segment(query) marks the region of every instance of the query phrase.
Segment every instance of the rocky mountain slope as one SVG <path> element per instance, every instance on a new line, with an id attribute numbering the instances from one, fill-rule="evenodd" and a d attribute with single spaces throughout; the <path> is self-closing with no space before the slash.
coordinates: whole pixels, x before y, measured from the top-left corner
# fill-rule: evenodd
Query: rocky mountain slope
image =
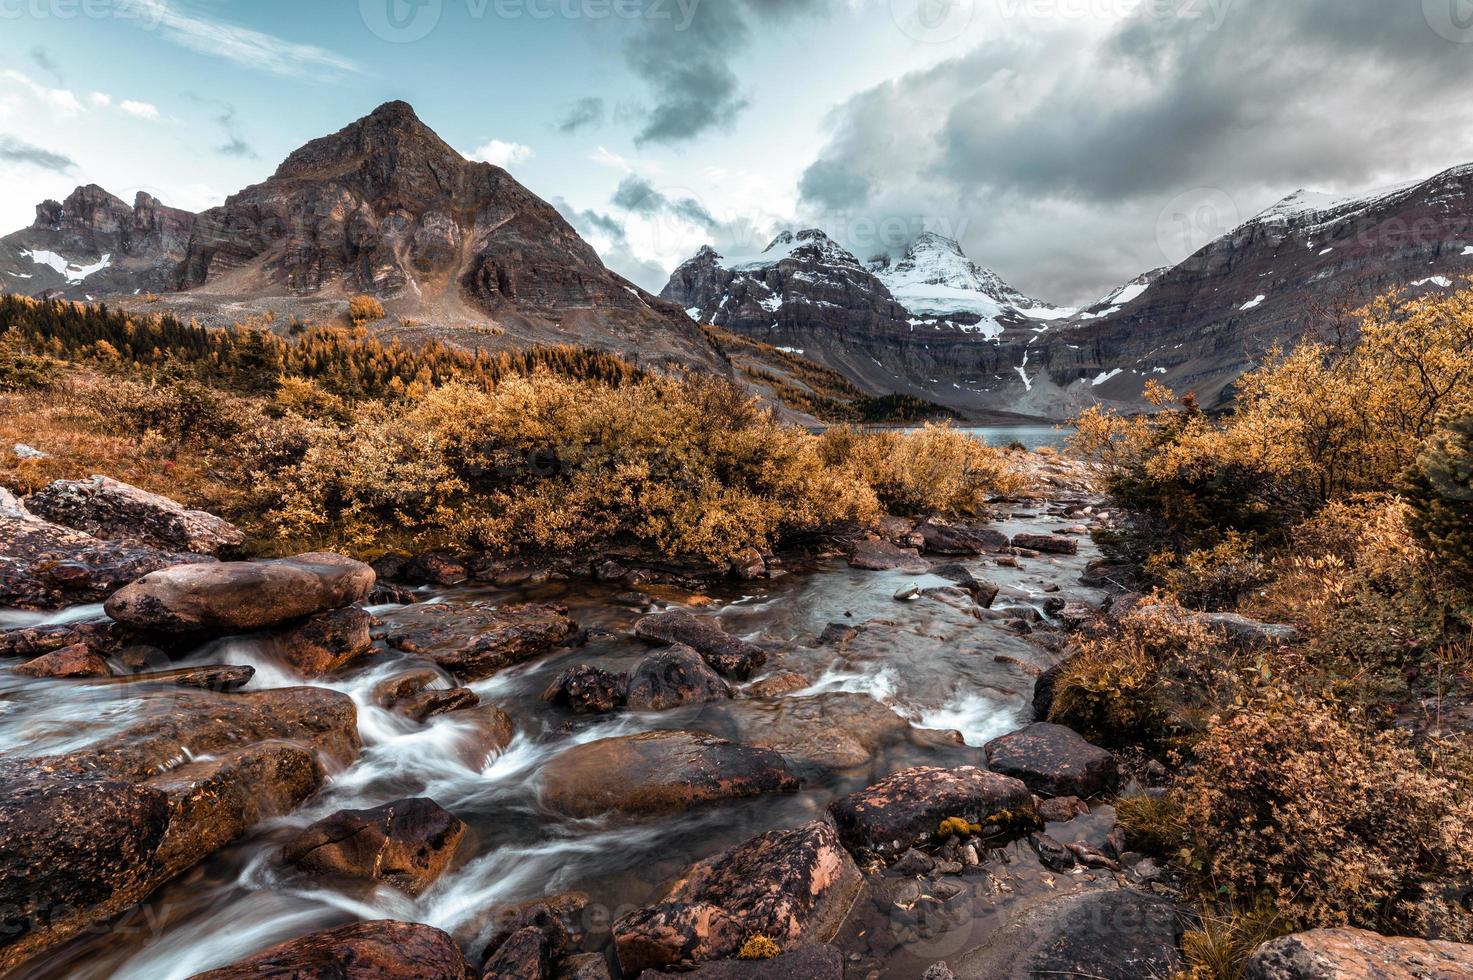
<path id="1" fill-rule="evenodd" d="M 35 225 L 4 240 L 0 275 L 9 289 L 33 294 L 52 288 L 76 298 L 168 292 L 156 305 L 208 323 L 229 323 L 256 316 L 284 322 L 296 317 L 323 323 L 341 317 L 345 299 L 358 292 L 380 296 L 390 315 L 379 328 L 500 348 L 563 342 L 615 351 L 645 363 L 675 362 L 724 369 L 699 330 L 678 308 L 651 296 L 611 271 L 558 213 L 497 166 L 467 160 L 422 123 L 408 104 L 392 101 L 335 134 L 313 141 L 290 155 L 271 177 L 230 197 L 223 206 L 195 215 L 163 208 L 143 195 L 132 210 L 97 187 L 81 188 L 64 202 L 42 204 Z"/>

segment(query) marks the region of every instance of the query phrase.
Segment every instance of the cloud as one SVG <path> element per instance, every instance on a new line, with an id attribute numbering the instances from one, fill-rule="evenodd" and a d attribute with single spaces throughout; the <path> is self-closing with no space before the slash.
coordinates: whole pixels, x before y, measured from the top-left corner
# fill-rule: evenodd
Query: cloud
<path id="1" fill-rule="evenodd" d="M 32 61 L 39 68 L 53 78 L 58 86 L 64 87 L 66 83 L 58 65 L 47 50 L 43 47 L 37 46 L 31 50 L 30 55 Z"/>
<path id="2" fill-rule="evenodd" d="M 119 108 L 124 112 L 138 118 L 152 121 L 160 119 L 160 111 L 155 105 L 146 102 L 131 100 L 125 100 L 119 103 Z"/>
<path id="3" fill-rule="evenodd" d="M 1473 105 L 1448 96 L 1473 82 L 1469 45 L 1452 44 L 1429 27 L 1420 4 L 1387 4 L 1382 0 L 1204 0 L 1179 9 L 1201 16 L 1159 16 L 1159 5 L 1145 4 L 1117 23 L 1086 19 L 1049 23 L 1022 18 L 990 25 L 987 43 L 963 55 L 861 92 L 833 112 L 831 138 L 799 182 L 802 207 L 819 219 L 898 216 L 917 224 L 968 227 L 964 243 L 977 262 L 992 264 L 1026 290 L 1063 302 L 1091 299 L 1143 270 L 1186 257 L 1162 230 L 1173 200 L 1210 195 L 1230 219 L 1243 219 L 1303 185 L 1348 193 L 1381 183 L 1426 176 L 1473 157 L 1465 136 L 1473 127 Z"/>
<path id="4" fill-rule="evenodd" d="M 0 79 L 8 80 L 29 90 L 34 97 L 53 111 L 65 116 L 70 116 L 82 112 L 82 105 L 75 95 L 69 90 L 58 88 L 51 88 L 36 82 L 23 73 L 12 69 L 0 71 Z"/>
<path id="5" fill-rule="evenodd" d="M 100 92 L 93 92 L 88 95 L 88 100 L 91 105 L 98 108 L 108 108 L 112 103 L 112 99 L 110 95 Z"/>
<path id="6" fill-rule="evenodd" d="M 592 155 L 588 156 L 589 160 L 598 164 L 632 173 L 632 168 L 625 157 L 612 152 L 600 144 Z"/>
<path id="7" fill-rule="evenodd" d="M 691 197 L 671 198 L 655 188 L 648 180 L 635 174 L 629 174 L 621 181 L 611 201 L 616 207 L 634 214 L 650 217 L 670 215 L 712 232 L 721 225 L 700 202 Z"/>
<path id="8" fill-rule="evenodd" d="M 505 169 L 522 162 L 535 155 L 533 149 L 523 144 L 492 139 L 465 156 L 469 159 L 492 164 Z"/>
<path id="9" fill-rule="evenodd" d="M 601 125 L 605 116 L 605 101 L 598 97 L 586 97 L 580 99 L 566 110 L 556 124 L 558 131 L 565 134 L 571 134 L 582 128 Z"/>
<path id="10" fill-rule="evenodd" d="M 568 223 L 599 252 L 600 257 L 608 268 L 649 291 L 658 292 L 668 280 L 668 270 L 658 262 L 638 257 L 632 250 L 624 224 L 611 215 L 591 209 L 577 209 L 561 198 L 554 198 L 552 203 Z"/>
<path id="11" fill-rule="evenodd" d="M 245 67 L 285 76 L 333 80 L 357 73 L 361 70 L 354 62 L 318 46 L 293 42 L 265 33 L 185 10 L 170 0 L 117 0 L 121 12 L 129 13 L 174 44 L 211 57 L 225 59 Z"/>
<path id="12" fill-rule="evenodd" d="M 253 147 L 239 133 L 237 127 L 237 110 L 233 104 L 217 100 L 204 98 L 192 92 L 184 92 L 184 97 L 190 101 L 211 108 L 216 114 L 213 120 L 223 129 L 227 141 L 214 149 L 221 155 L 245 159 L 257 159 L 258 155 Z"/>
<path id="13" fill-rule="evenodd" d="M 7 134 L 0 134 L 0 162 L 26 164 L 61 174 L 70 173 L 76 166 L 75 162 L 67 156 L 32 145 Z"/>

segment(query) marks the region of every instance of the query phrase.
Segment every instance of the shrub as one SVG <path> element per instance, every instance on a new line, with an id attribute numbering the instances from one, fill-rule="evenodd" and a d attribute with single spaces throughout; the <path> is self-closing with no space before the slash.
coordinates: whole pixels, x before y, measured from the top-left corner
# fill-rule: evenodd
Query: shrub
<path id="1" fill-rule="evenodd" d="M 1401 732 L 1369 733 L 1349 723 L 1325 705 L 1287 701 L 1242 712 L 1213 728 L 1196 746 L 1196 765 L 1180 789 L 1186 822 L 1193 830 L 1194 861 L 1208 886 L 1235 904 L 1272 901 L 1284 926 L 1292 930 L 1349 924 L 1393 934 L 1438 934 L 1463 941 L 1473 937 L 1473 918 L 1439 895 L 1434 883 L 1473 872 L 1473 781 L 1465 764 L 1423 759 Z"/>
<path id="2" fill-rule="evenodd" d="M 1015 492 L 1025 486 L 1022 478 L 1011 470 L 1005 454 L 950 426 L 928 423 L 915 432 L 865 431 L 846 426 L 828 428 L 819 439 L 819 451 L 826 466 L 846 470 L 874 491 L 881 505 L 890 513 L 920 515 L 969 515 L 983 512 L 990 495 Z"/>
<path id="3" fill-rule="evenodd" d="M 381 302 L 373 296 L 367 295 L 356 295 L 349 299 L 348 308 L 348 318 L 355 325 L 360 326 L 366 323 L 379 320 L 386 316 L 386 312 Z"/>
<path id="4" fill-rule="evenodd" d="M 0 391 L 24 391 L 49 389 L 61 381 L 61 365 L 53 358 L 33 352 L 18 334 L 8 331 L 0 331 Z"/>
<path id="5" fill-rule="evenodd" d="M 1408 524 L 1413 534 L 1451 571 L 1473 580 L 1473 415 L 1451 424 L 1434 438 L 1410 470 L 1405 481 L 1406 498 L 1410 506 Z"/>
<path id="6" fill-rule="evenodd" d="M 1273 580 L 1273 568 L 1255 547 L 1250 536 L 1230 530 L 1214 547 L 1190 552 L 1179 560 L 1170 552 L 1159 553 L 1147 563 L 1146 570 L 1165 588 L 1185 604 L 1197 608 L 1213 610 L 1233 609 L 1244 596 Z"/>
<path id="7" fill-rule="evenodd" d="M 164 384 L 119 380 L 110 384 L 93 388 L 88 393 L 89 402 L 104 428 L 120 434 L 140 437 L 153 434 L 170 441 L 186 443 L 220 442 L 231 439 L 240 429 L 240 417 L 236 407 L 226 395 L 215 389 L 195 381 L 177 381 Z"/>

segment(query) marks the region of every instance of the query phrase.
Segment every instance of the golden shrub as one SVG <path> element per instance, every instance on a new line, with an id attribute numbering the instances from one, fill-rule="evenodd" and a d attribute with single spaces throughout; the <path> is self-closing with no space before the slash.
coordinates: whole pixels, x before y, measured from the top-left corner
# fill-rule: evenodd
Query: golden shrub
<path id="1" fill-rule="evenodd" d="M 355 325 L 360 325 L 381 319 L 386 316 L 386 312 L 381 302 L 373 296 L 360 294 L 350 298 L 348 305 L 348 318 Z"/>

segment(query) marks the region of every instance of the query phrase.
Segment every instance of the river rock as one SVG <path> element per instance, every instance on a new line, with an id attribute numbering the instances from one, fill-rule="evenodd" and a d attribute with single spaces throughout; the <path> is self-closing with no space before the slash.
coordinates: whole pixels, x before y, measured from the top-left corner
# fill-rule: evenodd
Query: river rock
<path id="1" fill-rule="evenodd" d="M 244 633 L 350 605 L 367 597 L 376 580 L 369 566 L 336 554 L 314 553 L 270 562 L 238 562 L 178 566 L 151 573 L 114 594 L 104 606 L 110 618 L 136 627 L 178 633 L 204 631 L 222 634 Z"/>
<path id="2" fill-rule="evenodd" d="M 480 697 L 472 689 L 461 687 L 445 689 L 424 689 L 397 700 L 391 706 L 391 710 L 414 721 L 423 723 L 430 718 L 477 707 L 480 703 Z"/>
<path id="3" fill-rule="evenodd" d="M 587 817 L 611 811 L 642 816 L 678 811 L 706 802 L 797 790 L 798 785 L 779 754 L 768 749 L 746 747 L 703 733 L 680 731 L 658 731 L 603 739 L 575 746 L 554 757 L 544 768 L 542 798 L 547 807 L 570 816 Z"/>
<path id="4" fill-rule="evenodd" d="M 917 530 L 921 534 L 926 552 L 948 556 L 973 556 L 991 552 L 1003 552 L 1010 546 L 1007 535 L 989 528 L 972 528 L 929 521 L 920 525 Z"/>
<path id="5" fill-rule="evenodd" d="M 910 848 L 934 842 L 943 821 L 956 817 L 994 832 L 1031 829 L 1039 824 L 1031 793 L 1025 784 L 1014 778 L 968 766 L 952 769 L 919 767 L 898 772 L 861 791 L 833 801 L 829 808 L 845 846 L 859 857 L 892 857 Z"/>
<path id="6" fill-rule="evenodd" d="M 371 616 L 361 608 L 350 606 L 314 615 L 275 634 L 268 642 L 268 649 L 273 656 L 286 663 L 297 673 L 305 677 L 314 678 L 336 672 L 372 649 L 370 632 Z"/>
<path id="7" fill-rule="evenodd" d="M 1248 959 L 1245 970 L 1245 980 L 1460 980 L 1473 976 L 1473 945 L 1410 938 L 1388 937 L 1364 930 L 1349 928 L 1328 928 L 1284 936 L 1260 945 Z"/>
<path id="8" fill-rule="evenodd" d="M 851 567 L 863 570 L 875 571 L 900 570 L 915 573 L 925 572 L 930 564 L 920 557 L 919 551 L 914 548 L 902 548 L 886 540 L 874 539 L 858 541 L 849 560 Z"/>
<path id="9" fill-rule="evenodd" d="M 398 571 L 398 576 L 410 582 L 430 584 L 445 587 L 461 584 L 468 580 L 469 574 L 466 565 L 453 556 L 443 553 L 431 553 L 412 557 L 405 561 Z"/>
<path id="10" fill-rule="evenodd" d="M 761 553 L 751 547 L 744 550 L 734 557 L 729 564 L 729 571 L 732 576 L 743 581 L 749 581 L 765 577 L 767 573 L 766 563 Z"/>
<path id="11" fill-rule="evenodd" d="M 14 668 L 15 673 L 36 678 L 97 678 L 109 676 L 111 672 L 105 660 L 93 652 L 84 644 L 77 644 L 38 657 Z"/>
<path id="12" fill-rule="evenodd" d="M 213 555 L 223 549 L 240 545 L 245 535 L 229 522 L 203 511 L 187 509 L 175 501 L 104 476 L 95 476 L 84 480 L 54 482 L 26 498 L 25 508 L 38 517 L 101 539 L 164 550 Z"/>
<path id="13" fill-rule="evenodd" d="M 411 895 L 418 895 L 445 871 L 467 828 L 463 822 L 427 798 L 413 798 L 365 810 L 342 810 L 309 826 L 285 845 L 281 855 L 286 862 L 316 873 L 384 881 Z"/>
<path id="14" fill-rule="evenodd" d="M 247 685 L 254 676 L 255 668 L 248 665 L 208 665 L 202 666 L 115 676 L 107 679 L 107 683 L 121 685 L 147 685 L 176 686 L 223 692 L 233 692 Z"/>
<path id="15" fill-rule="evenodd" d="M 633 711 L 664 711 L 684 705 L 731 699 L 731 688 L 705 661 L 697 651 L 680 643 L 643 659 L 628 680 L 626 704 Z"/>
<path id="16" fill-rule="evenodd" d="M 567 708 L 578 714 L 601 714 L 615 711 L 626 702 L 629 682 L 627 675 L 614 673 L 595 666 L 583 664 L 566 669 L 553 680 L 541 697 L 549 703 Z"/>
<path id="17" fill-rule="evenodd" d="M 1071 657 L 1043 671 L 1035 681 L 1032 702 L 1033 716 L 1040 721 L 1046 720 L 1051 713 L 1057 685 L 1073 664 L 1073 658 Z"/>
<path id="18" fill-rule="evenodd" d="M 715 623 L 682 610 L 676 610 L 646 617 L 636 622 L 635 633 L 639 638 L 651 642 L 669 644 L 683 644 L 696 650 L 709 665 L 721 674 L 741 680 L 748 680 L 756 670 L 766 663 L 767 655 L 761 648 L 727 633 Z"/>
<path id="19" fill-rule="evenodd" d="M 1073 555 L 1078 554 L 1079 538 L 1058 535 L 1036 534 L 1016 534 L 1012 540 L 1012 546 L 1022 550 L 1054 554 Z"/>
<path id="20" fill-rule="evenodd" d="M 1042 795 L 1089 797 L 1114 789 L 1118 780 L 1117 766 L 1113 754 L 1086 741 L 1071 729 L 1058 725 L 1041 722 L 988 742 L 985 747 L 989 769 L 1022 780 L 1030 789 Z"/>
<path id="21" fill-rule="evenodd" d="M 190 980 L 261 980 L 265 978 L 303 980 L 469 980 L 473 973 L 456 943 L 443 931 L 421 924 L 382 920 L 357 923 L 286 941 L 229 966 L 198 974 Z"/>
<path id="22" fill-rule="evenodd" d="M 911 724 L 886 706 L 864 694 L 835 692 L 803 697 L 780 697 L 769 701 L 745 700 L 713 706 L 696 717 L 697 727 L 725 734 L 740 743 L 770 747 L 790 761 L 826 769 L 845 770 L 869 763 L 882 748 L 907 738 Z"/>
<path id="23" fill-rule="evenodd" d="M 705 964 L 690 972 L 670 973 L 647 970 L 640 974 L 639 980 L 739 980 L 843 980 L 843 957 L 841 951 L 833 945 L 826 944 L 804 948 L 765 960 L 724 960 Z"/>
<path id="24" fill-rule="evenodd" d="M 1126 978 L 1170 977 L 1178 974 L 1185 964 L 1178 947 L 1182 934 L 1182 909 L 1159 898 L 1127 890 L 1101 889 L 1053 898 L 1016 913 L 984 946 L 951 963 L 958 980 L 994 980 L 1005 977 L 1077 977 Z"/>
<path id="25" fill-rule="evenodd" d="M 761 933 L 787 952 L 829 942 L 838 931 L 861 888 L 864 877 L 839 842 L 833 826 L 826 821 L 814 821 L 799 827 L 765 833 L 727 852 L 692 866 L 662 897 L 659 904 L 638 910 L 615 923 L 613 930 L 616 953 L 624 976 L 735 956 L 747 937 Z"/>
<path id="26" fill-rule="evenodd" d="M 80 644 L 95 650 L 104 650 L 117 646 L 117 638 L 113 634 L 127 631 L 118 624 L 107 621 L 44 624 L 0 630 L 0 658 L 19 658 L 30 659 L 71 646 Z"/>
<path id="27" fill-rule="evenodd" d="M 1000 586 L 994 583 L 977 579 L 965 566 L 958 563 L 949 563 L 933 567 L 930 573 L 954 583 L 970 594 L 978 605 L 984 608 L 990 608 L 1001 590 Z"/>
<path id="28" fill-rule="evenodd" d="M 385 637 L 391 647 L 429 658 L 463 682 L 476 681 L 569 643 L 577 634 L 577 626 L 563 607 L 538 603 L 499 605 L 477 602 L 450 601 L 424 604 L 393 611 Z"/>

